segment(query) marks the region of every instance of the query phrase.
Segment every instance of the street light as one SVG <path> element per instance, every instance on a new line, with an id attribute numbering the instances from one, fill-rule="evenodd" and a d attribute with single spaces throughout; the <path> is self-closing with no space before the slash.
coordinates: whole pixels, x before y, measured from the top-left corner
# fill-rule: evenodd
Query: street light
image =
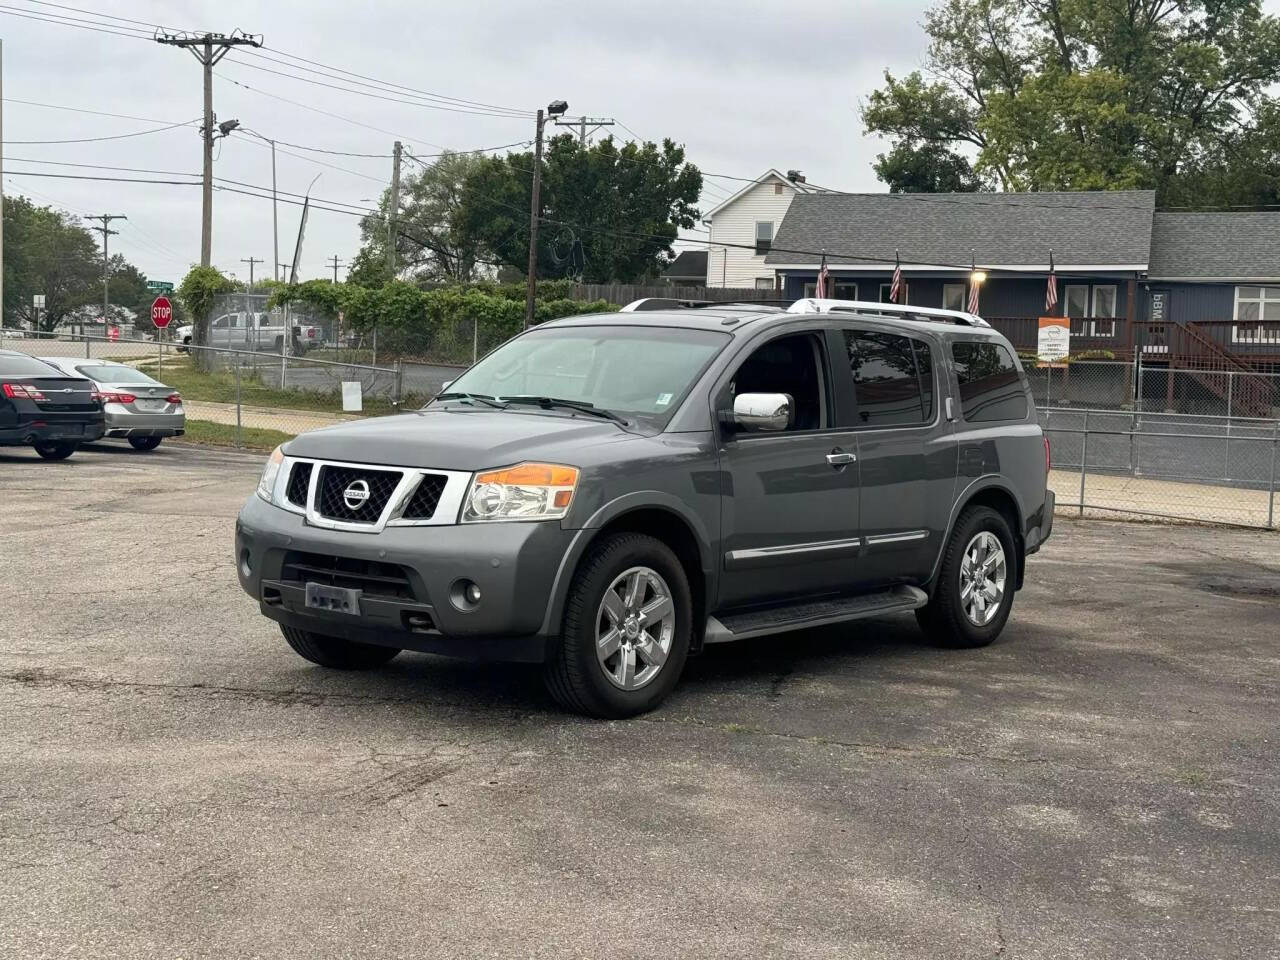
<path id="1" fill-rule="evenodd" d="M 535 153 L 532 184 L 530 216 L 530 234 L 527 271 L 526 305 L 524 327 L 528 328 L 533 322 L 536 288 L 537 234 L 540 215 L 540 189 L 543 137 L 545 122 L 547 113 L 554 118 L 562 115 L 569 109 L 565 100 L 554 100 L 549 103 L 545 109 L 539 108 L 536 115 Z"/>

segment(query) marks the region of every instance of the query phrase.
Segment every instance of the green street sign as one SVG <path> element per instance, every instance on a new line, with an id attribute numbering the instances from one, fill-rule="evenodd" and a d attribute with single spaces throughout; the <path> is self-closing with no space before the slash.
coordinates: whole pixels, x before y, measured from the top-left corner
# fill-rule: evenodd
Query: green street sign
<path id="1" fill-rule="evenodd" d="M 174 291 L 174 285 L 172 282 L 153 280 L 147 280 L 146 285 L 148 291 L 170 293 Z"/>

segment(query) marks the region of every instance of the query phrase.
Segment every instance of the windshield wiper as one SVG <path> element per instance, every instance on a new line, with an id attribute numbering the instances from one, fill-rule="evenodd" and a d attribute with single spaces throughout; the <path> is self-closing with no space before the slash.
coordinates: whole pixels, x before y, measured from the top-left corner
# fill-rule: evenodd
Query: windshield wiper
<path id="1" fill-rule="evenodd" d="M 437 395 L 433 400 L 465 400 L 474 402 L 498 409 L 506 409 L 507 404 L 502 402 L 491 396 L 464 392 L 446 392 Z"/>
<path id="2" fill-rule="evenodd" d="M 543 396 L 517 395 L 502 398 L 506 404 L 525 404 L 536 405 L 546 409 L 554 407 L 560 407 L 610 420 L 624 426 L 629 426 L 628 421 L 622 417 L 604 408 L 598 408 L 589 402 Z"/>

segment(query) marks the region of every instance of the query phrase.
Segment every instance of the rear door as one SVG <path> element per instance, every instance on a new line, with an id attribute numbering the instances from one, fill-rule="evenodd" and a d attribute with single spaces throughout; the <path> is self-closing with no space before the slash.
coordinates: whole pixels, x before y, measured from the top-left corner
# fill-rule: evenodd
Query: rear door
<path id="1" fill-rule="evenodd" d="M 854 459 L 855 433 L 837 424 L 827 338 L 823 329 L 792 329 L 757 342 L 717 387 L 716 408 L 723 413 L 731 412 L 733 396 L 745 393 L 786 393 L 794 399 L 795 418 L 790 429 L 775 433 L 738 433 L 721 428 L 722 508 L 722 569 L 719 608 L 845 589 L 854 583 L 859 545 L 858 471 Z"/>
<path id="2" fill-rule="evenodd" d="M 858 568 L 859 583 L 866 586 L 897 582 L 921 582 L 928 576 L 945 534 L 956 478 L 956 448 L 952 425 L 945 416 L 940 374 L 945 368 L 939 346 L 930 336 L 905 332 L 898 325 L 847 324 L 839 332 L 833 355 L 839 348 L 853 389 L 852 425 L 855 432 L 860 475 L 862 552 Z"/>

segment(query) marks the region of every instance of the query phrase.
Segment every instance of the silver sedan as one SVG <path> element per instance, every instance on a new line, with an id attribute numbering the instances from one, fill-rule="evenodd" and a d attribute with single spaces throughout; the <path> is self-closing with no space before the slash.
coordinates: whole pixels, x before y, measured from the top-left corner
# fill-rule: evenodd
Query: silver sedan
<path id="1" fill-rule="evenodd" d="M 185 413 L 181 397 L 174 389 L 163 384 L 132 366 L 108 360 L 61 357 L 42 357 L 44 361 L 71 375 L 87 377 L 96 383 L 103 400 L 106 425 L 105 438 L 124 438 L 137 450 L 148 451 L 157 448 L 163 438 L 183 435 L 185 431 Z"/>

